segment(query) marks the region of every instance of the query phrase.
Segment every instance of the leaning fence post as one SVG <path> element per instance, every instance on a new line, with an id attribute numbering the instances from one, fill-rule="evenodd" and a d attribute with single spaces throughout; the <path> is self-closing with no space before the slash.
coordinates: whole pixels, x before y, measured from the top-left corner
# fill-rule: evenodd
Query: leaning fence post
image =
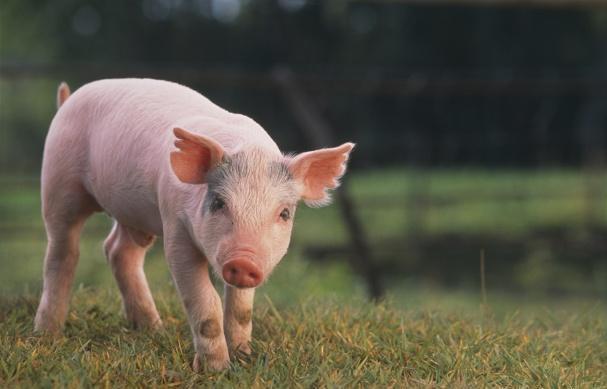
<path id="1" fill-rule="evenodd" d="M 290 70 L 285 68 L 278 68 L 273 73 L 273 77 L 287 103 L 301 130 L 308 141 L 314 147 L 326 147 L 332 144 L 332 136 L 333 132 L 327 122 L 321 115 L 302 90 L 298 86 Z M 353 268 L 364 277 L 367 284 L 369 294 L 372 299 L 377 300 L 383 296 L 384 289 L 380 279 L 378 270 L 373 261 L 369 244 L 346 187 L 345 182 L 336 192 L 337 202 L 350 237 L 353 256 L 347 256 Z"/>

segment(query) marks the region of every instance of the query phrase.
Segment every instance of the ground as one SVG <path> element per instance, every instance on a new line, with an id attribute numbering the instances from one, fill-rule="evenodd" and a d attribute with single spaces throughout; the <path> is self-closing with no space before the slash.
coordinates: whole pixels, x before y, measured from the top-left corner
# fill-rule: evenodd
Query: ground
<path id="1" fill-rule="evenodd" d="M 45 238 L 39 213 L 39 197 L 36 179 L 0 178 L 0 387 L 160 386 L 347 387 L 358 386 L 395 387 L 607 387 L 607 310 L 604 260 L 594 261 L 596 267 L 579 270 L 576 262 L 553 263 L 555 253 L 541 244 L 536 251 L 516 253 L 517 273 L 524 281 L 509 279 L 515 287 L 502 289 L 496 276 L 497 259 L 507 251 L 487 249 L 487 296 L 485 304 L 479 286 L 478 251 L 488 243 L 480 240 L 468 249 L 469 257 L 445 249 L 434 264 L 437 274 L 450 273 L 465 266 L 468 277 L 450 286 L 400 269 L 397 275 L 384 274 L 388 293 L 386 300 L 376 305 L 365 300 L 365 287 L 343 259 L 348 253 L 334 257 L 330 250 L 321 258 L 311 258 L 309 246 L 338 246 L 347 240 L 335 207 L 318 210 L 299 209 L 291 250 L 266 284 L 258 290 L 254 314 L 253 356 L 235 359 L 229 371 L 194 374 L 190 368 L 193 352 L 189 331 L 159 245 L 151 251 L 145 267 L 165 328 L 156 334 L 131 330 L 121 312 L 120 297 L 102 253 L 101 242 L 109 230 L 110 219 L 99 214 L 86 227 L 81 246 L 81 256 L 65 336 L 50 340 L 33 334 L 33 317 L 38 303 Z M 596 189 L 591 178 L 572 172 L 428 172 L 424 183 L 417 172 L 392 171 L 352 176 L 351 188 L 383 269 L 413 261 L 409 251 L 381 250 L 384 239 L 453 235 L 482 236 L 484 232 L 522 242 L 531 241 L 532 231 L 564 225 L 576 227 L 575 236 L 588 237 L 585 225 L 607 225 L 607 207 L 604 201 L 586 201 L 606 192 L 604 180 Z M 540 286 L 562 281 L 564 293 L 554 294 Z M 587 249 L 578 255 L 590 255 Z"/>
<path id="2" fill-rule="evenodd" d="M 352 387 L 356 386 L 399 387 L 421 386 L 454 387 L 607 387 L 607 330 L 604 305 L 577 307 L 576 312 L 541 309 L 536 312 L 495 314 L 489 306 L 465 310 L 400 308 L 391 301 L 376 305 L 363 301 L 343 301 L 333 298 L 307 298 L 286 308 L 277 308 L 267 295 L 261 297 L 254 314 L 254 339 L 252 356 L 235 360 L 229 370 L 219 373 L 193 373 L 190 367 L 193 352 L 188 328 L 179 304 L 171 291 L 155 294 L 166 327 L 157 333 L 139 332 L 130 329 L 120 314 L 119 297 L 115 291 L 79 288 L 75 294 L 64 337 L 49 339 L 32 334 L 32 319 L 37 303 L 36 295 L 2 300 L 0 311 L 0 384 L 7 387 L 57 386 L 62 387 L 184 386 L 289 387 Z"/>

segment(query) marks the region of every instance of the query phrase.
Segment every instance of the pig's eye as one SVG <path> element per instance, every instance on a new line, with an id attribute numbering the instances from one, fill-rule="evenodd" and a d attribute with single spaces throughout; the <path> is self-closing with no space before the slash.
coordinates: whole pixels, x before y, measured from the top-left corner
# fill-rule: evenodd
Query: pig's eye
<path id="1" fill-rule="evenodd" d="M 285 208 L 281 211 L 280 216 L 280 218 L 284 221 L 288 221 L 290 218 L 291 217 L 289 209 Z"/>
<path id="2" fill-rule="evenodd" d="M 215 197 L 210 206 L 210 208 L 211 212 L 215 212 L 224 208 L 225 206 L 225 201 L 218 197 Z"/>

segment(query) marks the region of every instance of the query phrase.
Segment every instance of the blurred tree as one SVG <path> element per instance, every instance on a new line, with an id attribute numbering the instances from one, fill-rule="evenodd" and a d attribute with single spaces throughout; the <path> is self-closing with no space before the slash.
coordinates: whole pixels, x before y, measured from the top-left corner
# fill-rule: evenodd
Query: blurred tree
<path id="1" fill-rule="evenodd" d="M 485 80 L 508 86 L 509 80 L 596 80 L 605 85 L 605 59 L 607 55 L 607 9 L 446 6 L 402 5 L 398 3 L 294 0 L 145 0 L 114 2 L 99 0 L 3 0 L 0 18 L 0 58 L 14 63 L 59 62 L 125 65 L 135 63 L 148 66 L 185 65 L 195 69 L 227 69 L 266 73 L 278 64 L 288 65 L 297 72 L 320 74 L 329 79 L 360 79 L 360 87 L 350 85 L 350 89 L 314 91 L 333 125 L 342 131 L 338 138 L 356 138 L 361 144 L 359 162 L 374 164 L 411 162 L 402 150 L 409 150 L 420 164 L 459 164 L 529 165 L 539 163 L 579 164 L 583 159 L 576 132 L 589 104 L 596 106 L 595 99 L 605 96 L 606 91 L 570 89 L 534 92 L 532 86 L 523 84 L 516 93 L 485 93 L 482 86 L 475 87 L 474 81 Z M 288 147 L 295 150 L 299 140 L 281 102 L 272 92 L 216 87 L 205 87 L 204 93 L 233 110 L 240 110 L 257 118 Z M 392 91 L 379 81 L 385 78 L 409 81 L 412 92 Z M 16 131 L 17 112 L 3 107 L 2 131 Z M 37 128 L 46 128 L 49 118 L 29 113 Z M 459 89 L 448 88 L 453 79 L 472 82 Z M 604 119 L 592 124 L 603 129 L 607 126 Z M 439 82 L 439 87 L 423 90 L 431 82 Z M 4 84 L 1 96 L 5 98 L 8 90 Z M 415 94 L 415 85 L 426 92 Z M 41 134 L 34 140 L 41 144 Z"/>

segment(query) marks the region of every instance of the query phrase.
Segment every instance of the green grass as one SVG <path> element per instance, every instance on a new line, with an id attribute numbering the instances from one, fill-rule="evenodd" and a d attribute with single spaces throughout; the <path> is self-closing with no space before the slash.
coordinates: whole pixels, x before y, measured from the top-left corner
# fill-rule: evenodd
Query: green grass
<path id="1" fill-rule="evenodd" d="M 513 313 L 506 316 L 495 316 L 490 309 L 452 312 L 419 308 L 403 310 L 390 302 L 376 306 L 354 299 L 304 298 L 286 308 L 276 308 L 267 297 L 261 296 L 254 312 L 254 333 L 253 354 L 249 357 L 234 360 L 230 369 L 219 373 L 193 373 L 190 368 L 193 353 L 189 331 L 179 304 L 171 290 L 155 294 L 165 325 L 165 329 L 157 333 L 131 331 L 120 315 L 119 297 L 115 291 L 81 288 L 75 294 L 64 337 L 52 340 L 32 334 L 32 319 L 37 301 L 32 295 L 1 300 L 0 308 L 0 385 L 7 387 L 167 386 L 246 387 L 411 387 L 605 387 L 607 383 L 607 330 L 604 308 L 597 306 L 564 314 L 544 310 L 530 316 Z"/>
<path id="2" fill-rule="evenodd" d="M 298 211 L 291 249 L 265 286 L 259 288 L 254 314 L 254 355 L 235 361 L 227 372 L 194 374 L 189 367 L 193 354 L 189 331 L 159 244 L 150 252 L 145 265 L 151 288 L 166 328 L 155 334 L 130 330 L 120 312 L 120 297 L 100 248 L 111 222 L 105 215 L 95 215 L 86 226 L 81 243 L 81 257 L 76 276 L 75 290 L 64 338 L 46 339 L 32 333 L 32 325 L 41 283 L 42 259 L 46 242 L 39 211 L 39 197 L 36 179 L 0 178 L 0 387 L 174 386 L 264 387 L 369 387 L 607 387 L 607 304 L 594 294 L 553 297 L 530 289 L 514 294 L 498 290 L 488 278 L 488 306 L 480 307 L 480 294 L 476 285 L 446 289 L 414 274 L 387 278 L 388 301 L 376 306 L 365 302 L 365 286 L 344 261 L 311 262 L 303 250 L 310 244 L 342 245 L 347 237 L 335 206 L 311 211 L 302 206 Z M 582 234 L 585 224 L 607 226 L 607 203 L 594 198 L 607 192 L 606 177 L 569 171 L 518 172 L 448 171 L 413 172 L 396 169 L 351 175 L 348 182 L 373 245 L 381 245 L 385 240 L 406 238 L 411 232 L 427 236 L 454 233 L 459 235 L 488 233 L 525 239 L 531 231 L 559 226 L 579 227 Z M 559 268 L 551 261 L 550 252 L 539 247 L 532 260 L 520 268 L 521 277 L 530 285 L 553 282 L 552 272 L 566 276 L 569 282 L 578 276 L 567 267 Z M 599 290 L 605 290 L 605 268 L 593 271 Z M 469 259 L 445 257 L 444 261 L 478 261 L 477 252 L 472 252 Z M 492 266 L 491 260 L 502 253 L 488 252 L 488 267 Z M 396 260 L 408 261 L 405 251 Z M 593 284 L 582 278 L 576 284 Z"/>
<path id="3" fill-rule="evenodd" d="M 514 171 L 452 170 L 414 171 L 399 169 L 388 169 L 348 175 L 348 182 L 366 231 L 374 248 L 381 253 L 387 241 L 402 242 L 412 235 L 430 237 L 445 234 L 469 235 L 490 234 L 524 241 L 531 232 L 554 227 L 563 227 L 583 231 L 585 225 L 607 226 L 607 177 L 602 173 L 584 173 L 572 170 Z M 39 287 L 42 261 L 45 245 L 45 235 L 41 219 L 38 180 L 33 178 L 0 177 L 0 257 L 2 269 L 0 273 L 0 293 L 21 293 L 27 285 L 33 290 Z M 297 212 L 290 253 L 296 253 L 310 245 L 339 245 L 347 242 L 347 233 L 339 217 L 338 206 L 310 210 L 302 205 Z M 112 281 L 101 251 L 101 242 L 110 230 L 110 219 L 103 215 L 97 215 L 88 222 L 82 241 L 81 257 L 77 280 L 88 285 L 107 285 Z M 150 256 L 148 274 L 153 281 L 166 281 L 166 269 L 161 258 L 160 250 L 157 246 Z M 527 274 L 529 269 L 546 267 L 538 255 L 530 253 L 520 272 Z M 574 286 L 592 285 L 591 288 L 605 290 L 605 282 L 583 279 Z M 410 260 L 405 251 L 400 258 L 390 259 L 397 262 Z M 573 274 L 571 267 L 561 266 L 563 274 Z M 478 250 L 467 259 L 476 261 Z M 554 282 L 556 276 L 547 278 L 546 283 Z M 604 274 L 607 269 L 597 269 L 596 273 Z M 490 259 L 497 257 L 492 253 L 488 253 Z M 483 242 L 479 242 L 478 249 L 483 248 Z M 560 268 L 550 262 L 554 269 Z M 530 282 L 525 278 L 521 284 Z"/>

